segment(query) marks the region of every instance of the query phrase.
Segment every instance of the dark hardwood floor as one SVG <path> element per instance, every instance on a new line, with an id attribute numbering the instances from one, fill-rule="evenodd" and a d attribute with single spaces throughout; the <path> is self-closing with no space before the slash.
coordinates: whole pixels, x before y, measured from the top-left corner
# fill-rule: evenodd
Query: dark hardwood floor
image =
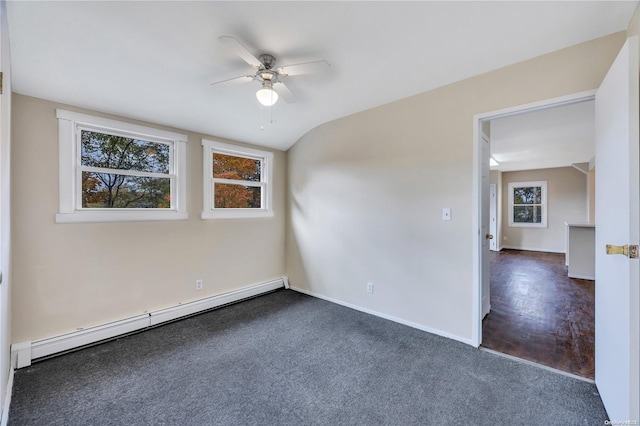
<path id="1" fill-rule="evenodd" d="M 490 297 L 491 311 L 483 321 L 483 347 L 531 361 L 590 379 L 594 379 L 594 306 L 594 281 L 568 278 L 563 254 L 512 250 L 504 250 L 500 252 L 491 252 L 491 290 Z"/>

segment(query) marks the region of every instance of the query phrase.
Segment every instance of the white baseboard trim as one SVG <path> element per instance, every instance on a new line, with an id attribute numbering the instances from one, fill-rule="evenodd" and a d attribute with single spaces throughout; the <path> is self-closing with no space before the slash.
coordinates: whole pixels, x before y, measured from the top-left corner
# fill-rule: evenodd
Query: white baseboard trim
<path id="1" fill-rule="evenodd" d="M 5 389 L 6 393 L 1 417 L 0 426 L 7 426 L 8 422 L 9 411 L 11 400 L 12 394 L 12 390 L 14 378 L 14 369 L 12 365 L 10 368 L 7 384 Z"/>
<path id="2" fill-rule="evenodd" d="M 595 277 L 593 276 L 585 276 L 572 274 L 568 274 L 568 277 L 571 278 L 581 279 L 588 280 L 595 280 Z"/>
<path id="3" fill-rule="evenodd" d="M 150 325 L 152 326 L 211 309 L 230 303 L 231 303 L 284 287 L 284 278 L 279 278 L 271 281 L 232 291 L 211 297 L 167 308 L 149 312 Z"/>
<path id="4" fill-rule="evenodd" d="M 552 250 L 544 248 L 526 247 L 504 245 L 500 248 L 503 249 L 511 249 L 515 250 L 532 251 L 541 252 L 556 253 L 565 254 L 564 250 L 557 251 L 559 250 Z"/>
<path id="5" fill-rule="evenodd" d="M 136 331 L 145 328 L 149 326 L 149 314 L 145 314 L 80 330 L 49 338 L 37 340 L 31 342 L 31 352 L 29 361 L 82 346 Z M 31 363 L 26 364 L 19 352 L 18 359 L 18 369 L 30 365 Z"/>
<path id="6" fill-rule="evenodd" d="M 255 296 L 284 287 L 286 276 L 276 279 L 198 300 L 149 312 L 144 314 L 60 335 L 38 340 L 15 343 L 11 345 L 12 358 L 16 359 L 16 368 L 28 367 L 33 360 L 105 340 L 154 326 L 221 306 Z"/>
<path id="7" fill-rule="evenodd" d="M 300 288 L 294 286 L 290 286 L 290 289 L 304 294 L 346 307 L 372 315 L 398 323 L 433 334 L 461 342 L 475 347 L 471 339 L 467 339 L 425 326 L 393 316 L 382 313 L 329 297 Z"/>

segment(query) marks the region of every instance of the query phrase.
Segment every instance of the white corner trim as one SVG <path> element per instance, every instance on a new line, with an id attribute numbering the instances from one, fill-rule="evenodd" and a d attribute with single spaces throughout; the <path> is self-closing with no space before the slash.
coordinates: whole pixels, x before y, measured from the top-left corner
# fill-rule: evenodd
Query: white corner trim
<path id="1" fill-rule="evenodd" d="M 7 384 L 5 388 L 6 393 L 1 417 L 0 426 L 7 426 L 8 422 L 9 410 L 11 401 L 12 393 L 12 389 L 14 380 L 14 376 L 15 372 L 13 367 L 11 367 L 9 373 Z"/>
<path id="2" fill-rule="evenodd" d="M 33 360 L 129 333 L 141 330 L 167 322 L 251 297 L 284 287 L 284 276 L 276 279 L 201 299 L 153 311 L 140 315 L 43 339 L 12 344 L 11 353 L 15 368 L 21 368 L 29 366 Z"/>
<path id="3" fill-rule="evenodd" d="M 26 341 L 24 342 L 16 343 L 11 345 L 11 362 L 13 368 L 21 368 L 26 367 L 31 365 L 32 355 L 32 341 Z"/>
<path id="4" fill-rule="evenodd" d="M 284 276 L 282 277 L 285 289 L 290 289 L 289 281 L 288 276 Z"/>
<path id="5" fill-rule="evenodd" d="M 443 337 L 458 341 L 475 347 L 472 339 L 468 339 L 425 326 L 393 316 L 345 302 L 340 300 L 325 296 L 319 294 L 311 291 L 293 286 L 289 289 L 314 297 L 349 308 L 372 315 L 398 323 L 423 331 Z"/>

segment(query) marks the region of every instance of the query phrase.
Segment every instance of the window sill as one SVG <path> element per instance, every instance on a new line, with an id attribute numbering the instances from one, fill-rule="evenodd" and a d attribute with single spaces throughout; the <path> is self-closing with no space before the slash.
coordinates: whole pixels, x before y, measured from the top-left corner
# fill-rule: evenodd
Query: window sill
<path id="1" fill-rule="evenodd" d="M 510 223 L 509 222 L 508 227 L 523 228 L 546 228 L 548 227 L 546 223 L 541 224 L 527 223 Z"/>
<path id="2" fill-rule="evenodd" d="M 87 223 L 110 222 L 128 222 L 151 221 L 161 221 L 184 220 L 188 219 L 188 213 L 172 211 L 155 211 L 151 212 L 139 211 L 97 211 L 93 212 L 82 211 L 71 213 L 59 213 L 55 215 L 55 223 Z"/>
<path id="3" fill-rule="evenodd" d="M 200 215 L 202 220 L 229 219 L 240 219 L 263 218 L 269 218 L 274 216 L 273 211 L 265 210 L 253 210 L 237 209 L 239 210 L 225 211 L 218 211 L 204 212 Z"/>

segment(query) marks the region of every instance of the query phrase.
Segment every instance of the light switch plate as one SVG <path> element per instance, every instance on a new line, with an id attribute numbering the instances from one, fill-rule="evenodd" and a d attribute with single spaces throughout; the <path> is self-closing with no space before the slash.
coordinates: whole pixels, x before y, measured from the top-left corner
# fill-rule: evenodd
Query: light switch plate
<path id="1" fill-rule="evenodd" d="M 442 220 L 446 221 L 450 221 L 451 219 L 451 209 L 449 208 L 443 208 L 442 211 Z"/>

